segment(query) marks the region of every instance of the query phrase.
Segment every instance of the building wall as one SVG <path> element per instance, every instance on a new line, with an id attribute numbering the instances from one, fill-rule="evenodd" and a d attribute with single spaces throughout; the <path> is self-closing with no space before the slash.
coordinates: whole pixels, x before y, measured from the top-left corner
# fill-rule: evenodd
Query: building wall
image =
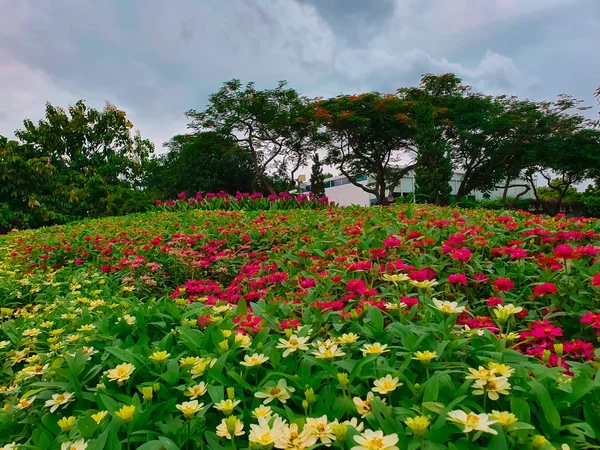
<path id="1" fill-rule="evenodd" d="M 367 206 L 374 203 L 376 197 L 351 184 L 344 175 L 327 179 L 325 193 L 328 198 L 342 206 L 357 205 Z M 414 192 L 414 172 L 410 171 L 402 180 L 395 192 L 404 195 Z M 458 191 L 463 175 L 456 171 L 453 175 L 450 183 L 451 187 L 451 192 L 454 196 Z M 488 198 L 493 199 L 498 199 L 502 197 L 503 193 L 503 189 L 497 189 L 490 192 Z M 508 193 L 508 197 L 515 197 L 524 189 L 518 186 L 517 188 L 509 188 Z M 474 191 L 470 194 L 475 197 L 476 200 L 484 200 L 484 194 L 478 191 Z M 531 189 L 522 199 L 531 199 L 535 198 Z M 511 184 L 529 184 L 524 180 L 516 180 Z M 363 179 L 359 184 L 367 184 L 369 180 Z"/>

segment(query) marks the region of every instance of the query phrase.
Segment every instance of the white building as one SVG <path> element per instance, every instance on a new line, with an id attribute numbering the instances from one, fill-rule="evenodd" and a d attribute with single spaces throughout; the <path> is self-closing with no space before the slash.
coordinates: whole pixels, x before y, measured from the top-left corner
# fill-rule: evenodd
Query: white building
<path id="1" fill-rule="evenodd" d="M 336 176 L 325 180 L 325 194 L 329 200 L 335 202 L 341 206 L 358 205 L 366 206 L 376 204 L 376 197 L 351 183 L 346 176 Z M 394 191 L 396 197 L 405 196 L 414 192 L 414 171 L 410 171 L 406 176 L 402 178 L 400 185 Z M 494 199 L 501 199 L 503 194 L 503 189 L 497 189 L 490 192 L 488 197 L 478 191 L 474 191 L 467 197 L 475 200 Z M 455 195 L 458 191 L 463 175 L 461 172 L 454 172 L 450 183 L 452 189 L 450 194 Z M 515 197 L 525 189 L 521 187 L 508 188 L 508 197 Z M 369 183 L 368 177 L 360 177 L 356 180 L 361 184 L 365 185 Z M 521 197 L 523 199 L 534 199 L 533 191 L 531 190 Z M 310 191 L 310 183 L 305 183 L 301 189 L 305 192 Z M 529 184 L 524 180 L 515 180 L 510 184 Z"/>

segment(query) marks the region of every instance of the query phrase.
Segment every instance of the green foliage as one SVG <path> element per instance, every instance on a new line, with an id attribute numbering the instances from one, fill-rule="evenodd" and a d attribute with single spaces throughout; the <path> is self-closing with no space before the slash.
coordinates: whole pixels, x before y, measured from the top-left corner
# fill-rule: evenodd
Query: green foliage
<path id="1" fill-rule="evenodd" d="M 443 131 L 441 127 L 436 125 L 434 119 L 434 109 L 427 99 L 423 99 L 417 105 L 415 114 L 417 131 L 415 137 L 415 143 L 417 147 L 417 155 L 415 171 L 415 194 L 420 202 L 431 203 L 442 205 L 447 205 L 450 201 L 451 188 L 450 184 L 453 173 L 452 163 L 446 145 L 446 141 L 443 136 Z"/>
<path id="2" fill-rule="evenodd" d="M 315 197 L 320 198 L 325 196 L 325 182 L 324 184 L 325 177 L 323 173 L 322 166 L 318 153 L 313 154 L 311 173 L 310 179 L 311 191 Z"/>
<path id="3" fill-rule="evenodd" d="M 36 124 L 29 120 L 24 120 L 24 128 L 15 132 L 19 141 L 0 140 L 0 203 L 4 203 L 21 225 L 37 226 L 63 223 L 88 217 L 98 217 L 111 214 L 120 209 L 111 203 L 112 198 L 123 195 L 124 189 L 137 189 L 148 156 L 153 149 L 152 144 L 131 131 L 133 126 L 124 113 L 108 103 L 102 111 L 87 107 L 82 100 L 66 109 L 59 108 L 47 103 L 44 117 Z"/>

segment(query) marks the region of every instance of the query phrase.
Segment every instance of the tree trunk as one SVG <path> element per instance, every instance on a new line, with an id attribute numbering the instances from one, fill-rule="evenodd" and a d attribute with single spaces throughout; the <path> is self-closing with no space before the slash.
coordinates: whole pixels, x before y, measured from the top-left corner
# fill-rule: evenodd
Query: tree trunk
<path id="1" fill-rule="evenodd" d="M 507 199 L 508 191 L 510 184 L 511 178 L 509 177 L 507 177 L 503 192 L 502 198 L 502 202 L 503 206 L 507 207 Z"/>

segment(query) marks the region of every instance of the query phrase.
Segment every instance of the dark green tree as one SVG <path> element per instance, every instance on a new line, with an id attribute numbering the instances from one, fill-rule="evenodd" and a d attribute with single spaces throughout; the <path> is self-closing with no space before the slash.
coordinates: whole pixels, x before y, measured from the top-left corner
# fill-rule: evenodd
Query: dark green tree
<path id="1" fill-rule="evenodd" d="M 311 192 L 318 198 L 325 197 L 325 182 L 324 184 L 325 177 L 323 171 L 322 163 L 317 152 L 313 155 L 312 162 L 311 174 L 310 178 Z"/>
<path id="2" fill-rule="evenodd" d="M 449 204 L 451 192 L 451 182 L 453 171 L 452 164 L 446 141 L 443 135 L 442 126 L 436 125 L 434 117 L 434 109 L 427 97 L 420 99 L 416 107 L 415 122 L 416 129 L 415 142 L 417 149 L 417 155 L 415 171 L 415 193 L 418 201 L 443 205 Z"/>
<path id="3" fill-rule="evenodd" d="M 167 145 L 169 149 L 168 153 L 153 159 L 149 165 L 144 181 L 145 188 L 156 198 L 174 198 L 180 192 L 185 192 L 189 194 L 224 191 L 234 195 L 237 191 L 248 192 L 252 189 L 254 174 L 252 163 L 247 153 L 241 150 L 236 141 L 229 136 L 224 136 L 214 132 L 204 132 L 195 134 L 177 135 L 170 140 Z"/>
<path id="4" fill-rule="evenodd" d="M 327 156 L 325 162 L 336 167 L 350 182 L 364 191 L 374 195 L 379 205 L 388 205 L 394 189 L 400 181 L 414 166 L 414 155 L 415 149 L 413 144 L 414 130 L 413 121 L 408 115 L 411 111 L 411 106 L 405 101 L 392 94 L 384 95 L 376 91 L 359 95 L 344 95 L 314 102 L 314 115 L 325 129 Z M 371 181 L 367 184 L 362 184 L 357 179 L 362 176 L 367 176 Z"/>

